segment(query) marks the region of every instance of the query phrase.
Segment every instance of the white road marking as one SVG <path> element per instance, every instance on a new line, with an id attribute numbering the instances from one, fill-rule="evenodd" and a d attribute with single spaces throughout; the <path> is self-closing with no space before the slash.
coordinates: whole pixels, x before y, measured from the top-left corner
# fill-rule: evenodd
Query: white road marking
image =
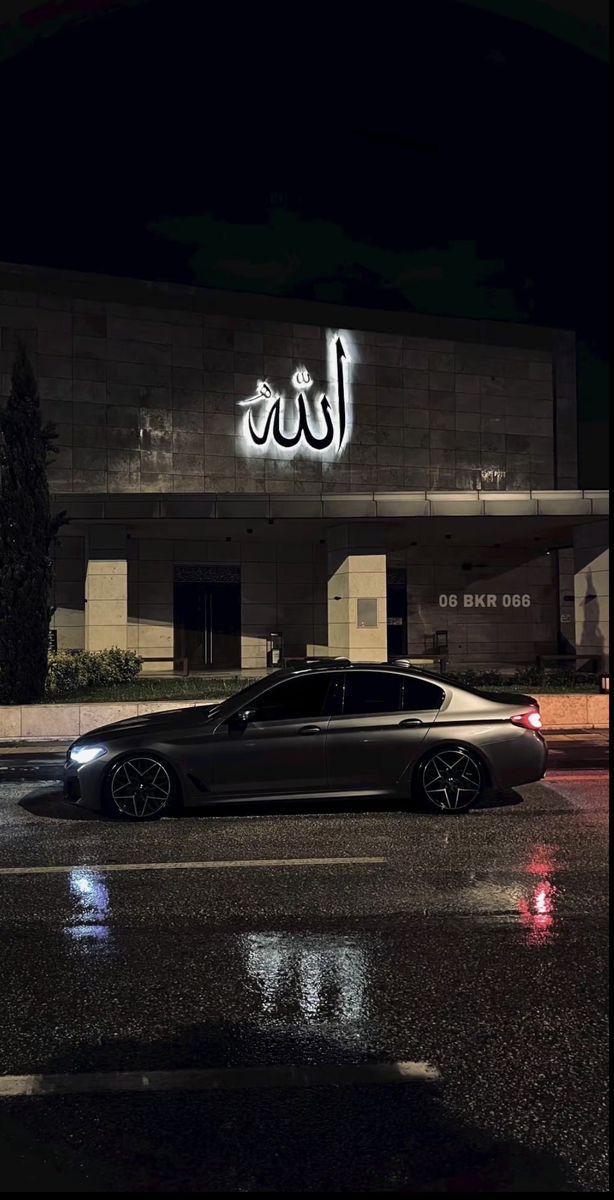
<path id="1" fill-rule="evenodd" d="M 108 873 L 112 872 L 186 870 L 201 870 L 294 867 L 337 866 L 383 864 L 388 860 L 383 857 L 324 857 L 319 858 L 267 859 L 241 860 L 214 860 L 206 861 L 143 863 L 83 863 L 75 865 L 56 865 L 0 867 L 0 875 L 66 874 L 79 870 L 84 870 Z"/>
<path id="2" fill-rule="evenodd" d="M 388 1063 L 373 1063 L 342 1065 L 274 1065 L 270 1066 L 115 1072 L 100 1072 L 73 1074 L 0 1075 L 0 1097 L 32 1096 L 113 1092 L 232 1090 L 236 1089 L 295 1088 L 328 1085 L 415 1083 L 436 1083 L 441 1077 L 437 1068 L 426 1062 L 399 1061 Z"/>

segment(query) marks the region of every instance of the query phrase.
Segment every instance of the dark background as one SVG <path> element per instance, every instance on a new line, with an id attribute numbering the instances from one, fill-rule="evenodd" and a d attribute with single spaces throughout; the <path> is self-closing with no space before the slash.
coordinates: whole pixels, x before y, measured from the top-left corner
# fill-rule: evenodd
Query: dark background
<path id="1" fill-rule="evenodd" d="M 4 0 L 0 9 L 0 111 L 3 115 L 3 182 L 0 191 L 0 260 L 440 314 L 522 321 L 575 329 L 578 339 L 581 486 L 607 486 L 607 0 L 439 0 L 401 5 L 255 8 L 173 0 Z"/>

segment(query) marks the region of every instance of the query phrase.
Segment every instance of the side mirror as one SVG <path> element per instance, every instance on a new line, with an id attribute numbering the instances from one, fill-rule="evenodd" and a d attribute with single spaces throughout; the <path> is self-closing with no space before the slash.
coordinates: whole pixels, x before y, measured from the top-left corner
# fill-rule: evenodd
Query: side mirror
<path id="1" fill-rule="evenodd" d="M 230 727 L 236 729 L 242 729 L 255 717 L 256 713 L 255 709 L 242 709 L 231 716 L 229 723 Z"/>

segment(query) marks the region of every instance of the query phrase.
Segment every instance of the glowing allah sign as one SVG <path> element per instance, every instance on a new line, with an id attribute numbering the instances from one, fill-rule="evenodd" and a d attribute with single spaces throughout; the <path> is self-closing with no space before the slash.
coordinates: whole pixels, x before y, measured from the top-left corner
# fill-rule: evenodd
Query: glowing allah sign
<path id="1" fill-rule="evenodd" d="M 283 393 L 274 392 L 267 380 L 258 381 L 256 394 L 238 403 L 249 408 L 245 429 L 246 438 L 255 447 L 264 449 L 271 441 L 283 450 L 306 449 L 319 452 L 334 446 L 337 453 L 342 449 L 347 429 L 347 400 L 344 367 L 347 357 L 341 338 L 337 335 L 334 340 L 334 357 L 336 380 L 336 405 L 324 391 L 313 404 L 309 405 L 307 394 L 314 382 L 306 367 L 299 367 L 292 376 L 291 381 L 295 394 L 289 402 Z M 286 410 L 291 406 L 295 409 L 296 419 L 291 428 L 286 425 Z M 260 404 L 266 413 L 260 419 L 254 416 L 254 412 Z"/>

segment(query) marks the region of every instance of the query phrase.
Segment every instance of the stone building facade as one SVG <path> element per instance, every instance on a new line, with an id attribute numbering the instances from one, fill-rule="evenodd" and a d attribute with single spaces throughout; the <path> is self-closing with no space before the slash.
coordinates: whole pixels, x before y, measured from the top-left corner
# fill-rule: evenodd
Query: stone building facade
<path id="1" fill-rule="evenodd" d="M 59 452 L 49 472 L 56 505 L 66 510 L 71 520 L 57 548 L 54 621 L 59 646 L 73 649 L 121 645 L 138 649 L 152 671 L 172 670 L 184 658 L 192 670 L 264 670 L 273 660 L 271 634 L 281 635 L 281 658 L 330 653 L 370 659 L 408 653 L 425 659 L 440 647 L 456 665 L 522 663 L 573 649 L 607 655 L 605 572 L 607 496 L 578 489 L 574 336 L 567 332 L 504 324 L 447 320 L 260 298 L 6 265 L 0 269 L 1 397 L 7 397 L 15 345 L 25 341 L 37 374 L 44 416 L 57 424 Z"/>

